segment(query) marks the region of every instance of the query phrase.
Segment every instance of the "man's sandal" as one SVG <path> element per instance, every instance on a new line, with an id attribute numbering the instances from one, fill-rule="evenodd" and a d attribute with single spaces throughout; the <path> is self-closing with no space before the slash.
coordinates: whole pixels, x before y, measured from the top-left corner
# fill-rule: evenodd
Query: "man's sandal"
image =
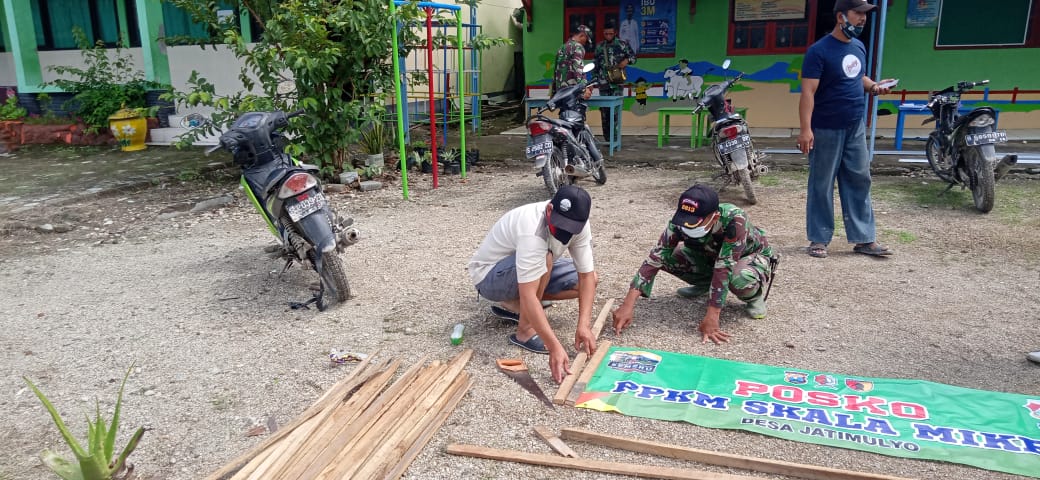
<path id="1" fill-rule="evenodd" d="M 876 242 L 858 244 L 854 246 L 853 251 L 856 253 L 879 257 L 892 255 L 893 253 L 890 249 Z"/>
<path id="2" fill-rule="evenodd" d="M 814 242 L 807 247 L 807 251 L 810 256 L 817 258 L 828 258 L 828 248 L 827 244 Z"/>

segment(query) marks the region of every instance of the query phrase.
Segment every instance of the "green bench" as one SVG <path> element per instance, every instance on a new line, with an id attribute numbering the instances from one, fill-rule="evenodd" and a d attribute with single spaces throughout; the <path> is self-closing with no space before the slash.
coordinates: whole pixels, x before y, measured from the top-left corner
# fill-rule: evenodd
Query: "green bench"
<path id="1" fill-rule="evenodd" d="M 669 142 L 670 131 L 670 115 L 692 115 L 697 107 L 683 107 L 662 107 L 657 110 L 658 114 L 658 148 L 662 147 Z M 707 110 L 702 110 L 696 113 L 696 118 L 691 118 L 691 125 L 690 148 L 697 148 L 701 146 L 706 146 L 710 137 L 710 133 L 711 122 L 706 119 Z M 740 107 L 733 110 L 747 120 L 747 107 Z"/>

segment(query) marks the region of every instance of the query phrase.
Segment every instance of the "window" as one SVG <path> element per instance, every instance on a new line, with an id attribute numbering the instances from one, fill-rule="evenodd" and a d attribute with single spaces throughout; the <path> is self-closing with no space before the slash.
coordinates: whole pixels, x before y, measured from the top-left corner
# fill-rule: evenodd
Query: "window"
<path id="1" fill-rule="evenodd" d="M 753 2 L 749 0 L 731 0 L 731 20 L 727 53 L 732 55 L 756 54 L 804 53 L 811 43 L 812 37 L 810 25 L 815 25 L 817 0 L 783 0 L 772 2 Z M 774 11 L 768 10 L 767 5 L 778 5 L 785 8 L 779 8 Z"/>
<path id="2" fill-rule="evenodd" d="M 125 33 L 131 47 L 139 47 L 141 43 L 136 20 L 136 1 L 130 0 L 31 0 L 31 6 L 38 50 L 62 50 L 79 48 L 72 33 L 73 26 L 80 28 L 86 36 L 87 41 L 93 44 L 99 41 L 110 47 L 114 47 L 120 41 L 119 19 L 117 2 L 121 2 L 126 12 L 127 27 L 129 31 Z"/>
<path id="3" fill-rule="evenodd" d="M 185 43 L 187 39 L 202 40 L 214 39 L 219 33 L 210 30 L 208 25 L 194 22 L 190 14 L 186 11 L 168 2 L 162 2 L 163 18 L 167 43 L 172 44 Z M 238 24 L 238 16 L 237 9 L 226 0 L 216 1 L 218 19 L 227 16 L 231 16 L 234 22 Z M 223 40 L 217 37 L 218 41 Z"/>

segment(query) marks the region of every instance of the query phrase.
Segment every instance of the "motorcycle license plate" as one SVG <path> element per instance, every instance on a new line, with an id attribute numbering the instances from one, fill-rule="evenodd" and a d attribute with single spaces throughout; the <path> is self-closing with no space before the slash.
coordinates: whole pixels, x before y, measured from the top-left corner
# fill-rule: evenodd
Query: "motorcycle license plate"
<path id="1" fill-rule="evenodd" d="M 974 134 L 969 134 L 965 136 L 965 141 L 968 146 L 973 146 L 997 143 L 1003 143 L 1007 142 L 1007 135 L 1006 131 L 1002 131 L 998 130 L 998 131 Z"/>
<path id="2" fill-rule="evenodd" d="M 736 150 L 750 146 L 751 140 L 750 135 L 745 133 L 719 144 L 718 148 L 720 153 L 724 155 L 732 152 Z"/>
<path id="3" fill-rule="evenodd" d="M 316 192 L 308 198 L 298 203 L 287 205 L 286 209 L 292 221 L 296 222 L 313 213 L 324 208 L 327 204 L 325 197 L 320 192 Z"/>
<path id="4" fill-rule="evenodd" d="M 538 157 L 538 156 L 551 154 L 553 148 L 553 144 L 551 140 L 542 140 L 543 136 L 536 140 L 536 142 L 526 147 L 526 155 L 529 159 Z"/>

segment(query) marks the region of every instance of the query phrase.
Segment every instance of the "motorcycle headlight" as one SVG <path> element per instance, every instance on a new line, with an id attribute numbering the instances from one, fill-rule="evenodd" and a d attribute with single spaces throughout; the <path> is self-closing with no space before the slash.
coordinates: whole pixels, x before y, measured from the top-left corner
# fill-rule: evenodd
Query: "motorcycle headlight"
<path id="1" fill-rule="evenodd" d="M 969 126 L 974 127 L 986 127 L 994 124 L 995 122 L 994 118 L 989 115 L 981 115 L 969 123 Z"/>

